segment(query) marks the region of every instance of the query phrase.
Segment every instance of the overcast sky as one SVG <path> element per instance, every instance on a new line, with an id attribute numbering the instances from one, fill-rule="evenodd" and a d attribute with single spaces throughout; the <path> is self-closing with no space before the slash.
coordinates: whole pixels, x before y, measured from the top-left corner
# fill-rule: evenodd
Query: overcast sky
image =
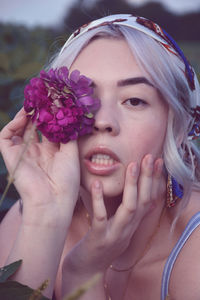
<path id="1" fill-rule="evenodd" d="M 0 22 L 16 22 L 21 24 L 25 24 L 29 26 L 41 25 L 46 26 L 54 26 L 60 23 L 65 15 L 67 10 L 77 0 L 0 0 Z M 200 10 L 200 0 L 153 0 L 156 1 L 161 2 L 165 5 L 171 10 L 180 13 L 191 11 Z M 136 4 L 142 4 L 146 2 L 150 2 L 150 0 L 126 0 L 131 3 Z M 95 2 L 95 0 L 85 0 L 91 2 Z"/>

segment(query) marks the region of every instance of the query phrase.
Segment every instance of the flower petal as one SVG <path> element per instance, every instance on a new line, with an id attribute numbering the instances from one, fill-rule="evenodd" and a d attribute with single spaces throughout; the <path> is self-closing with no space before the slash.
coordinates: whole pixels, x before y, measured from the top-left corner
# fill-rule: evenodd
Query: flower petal
<path id="1" fill-rule="evenodd" d="M 78 70 L 74 70 L 69 76 L 69 69 L 65 66 L 58 69 L 51 69 L 47 71 L 41 70 L 39 77 L 32 78 L 29 84 L 25 87 L 24 92 L 25 99 L 24 104 L 24 108 L 32 122 L 36 122 L 37 127 L 41 132 L 49 140 L 56 143 L 60 142 L 65 143 L 73 139 L 77 139 L 78 137 L 92 132 L 94 121 L 94 113 L 100 106 L 100 101 L 93 96 L 93 89 L 91 86 L 92 80 L 83 75 L 82 76 Z"/>
<path id="2" fill-rule="evenodd" d="M 89 96 L 87 96 L 79 98 L 79 100 L 83 105 L 90 106 L 94 104 L 94 99 L 93 98 Z"/>
<path id="3" fill-rule="evenodd" d="M 78 82 L 80 74 L 80 71 L 76 70 L 72 71 L 72 73 L 70 75 L 70 80 L 76 83 Z"/>

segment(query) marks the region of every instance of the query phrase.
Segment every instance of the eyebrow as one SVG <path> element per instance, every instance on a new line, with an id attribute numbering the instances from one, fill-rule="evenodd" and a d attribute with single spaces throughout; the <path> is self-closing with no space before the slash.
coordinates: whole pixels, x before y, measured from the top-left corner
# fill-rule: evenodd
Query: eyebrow
<path id="1" fill-rule="evenodd" d="M 121 80 L 118 81 L 117 84 L 118 87 L 122 87 L 131 85 L 142 84 L 146 84 L 150 86 L 155 88 L 155 86 L 145 77 L 132 77 L 134 78 L 129 78 Z M 94 88 L 95 86 L 96 88 L 96 85 L 94 81 L 92 81 L 90 86 Z"/>
<path id="2" fill-rule="evenodd" d="M 117 82 L 117 86 L 122 87 L 131 85 L 142 84 L 146 84 L 152 87 L 154 87 L 154 85 L 145 77 L 132 77 L 134 78 L 129 78 L 121 80 Z"/>

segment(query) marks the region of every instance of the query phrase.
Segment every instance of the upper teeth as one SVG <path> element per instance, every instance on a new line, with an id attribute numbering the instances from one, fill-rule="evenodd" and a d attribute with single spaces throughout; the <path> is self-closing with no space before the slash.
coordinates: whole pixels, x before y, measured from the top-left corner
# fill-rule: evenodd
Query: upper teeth
<path id="1" fill-rule="evenodd" d="M 112 158 L 108 155 L 104 154 L 96 154 L 92 155 L 92 158 L 99 159 L 110 159 Z"/>
<path id="2" fill-rule="evenodd" d="M 91 160 L 93 163 L 100 164 L 108 165 L 108 164 L 110 165 L 114 163 L 114 159 L 112 159 L 109 155 L 103 154 L 94 154 L 93 156 L 92 154 Z"/>

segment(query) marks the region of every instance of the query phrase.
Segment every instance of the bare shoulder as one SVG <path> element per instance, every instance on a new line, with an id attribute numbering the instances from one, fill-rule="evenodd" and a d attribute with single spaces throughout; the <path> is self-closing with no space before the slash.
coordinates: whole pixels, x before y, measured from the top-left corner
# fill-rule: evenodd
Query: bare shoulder
<path id="1" fill-rule="evenodd" d="M 193 228 L 194 228 L 193 232 L 190 234 L 178 256 L 173 269 L 170 280 L 169 289 L 169 295 L 172 296 L 168 299 L 175 300 L 184 300 L 188 299 L 195 300 L 200 300 L 200 284 L 199 286 L 200 278 L 200 215 L 199 220 Z M 200 192 L 195 192 L 192 196 L 191 202 L 186 210 L 185 216 L 185 222 L 186 224 L 199 212 L 200 214 Z"/>
<path id="2" fill-rule="evenodd" d="M 0 266 L 4 265 L 10 252 L 18 232 L 21 221 L 21 217 L 19 201 L 18 200 L 11 208 L 7 213 L 0 224 L 0 243 L 1 247 L 0 256 Z"/>

